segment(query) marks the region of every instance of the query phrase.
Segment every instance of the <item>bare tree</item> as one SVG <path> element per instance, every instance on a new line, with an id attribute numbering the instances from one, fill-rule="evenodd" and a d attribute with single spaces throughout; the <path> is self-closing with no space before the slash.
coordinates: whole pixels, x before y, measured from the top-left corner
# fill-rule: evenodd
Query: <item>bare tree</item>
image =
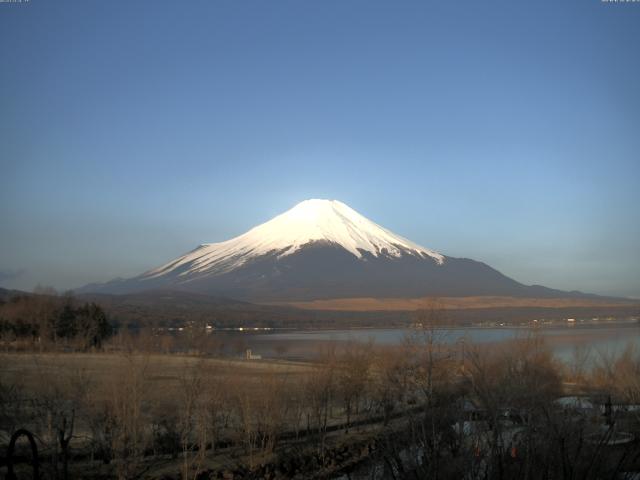
<path id="1" fill-rule="evenodd" d="M 405 341 L 407 355 L 411 360 L 411 378 L 416 389 L 422 392 L 428 406 L 432 400 L 434 392 L 434 385 L 437 381 L 436 376 L 443 373 L 442 369 L 452 355 L 451 350 L 447 347 L 446 342 L 449 333 L 446 328 L 448 323 L 442 302 L 437 298 L 429 298 L 423 308 L 416 312 L 414 318 L 414 327 L 411 334 Z"/>
<path id="2" fill-rule="evenodd" d="M 115 461 L 117 477 L 121 480 L 126 480 L 138 477 L 142 471 L 144 450 L 149 441 L 143 409 L 147 395 L 148 386 L 147 381 L 148 357 L 135 354 L 127 354 L 122 357 L 121 370 L 114 373 L 107 386 L 108 395 L 104 400 L 104 417 L 102 426 L 109 442 L 111 451 Z"/>
<path id="3" fill-rule="evenodd" d="M 190 365 L 186 364 L 179 379 L 179 387 L 178 420 L 182 453 L 182 480 L 188 480 L 193 475 L 194 479 L 199 474 L 206 446 L 208 421 L 204 416 L 206 411 L 203 405 L 203 398 L 205 393 L 204 386 L 205 379 L 203 374 L 204 364 L 201 359 Z M 197 452 L 195 459 L 192 454 L 193 450 Z"/>
<path id="4" fill-rule="evenodd" d="M 586 371 L 592 356 L 592 350 L 590 346 L 582 344 L 575 346 L 572 352 L 571 359 L 569 366 L 572 380 L 577 383 L 584 383 Z"/>
<path id="5" fill-rule="evenodd" d="M 404 406 L 405 398 L 409 393 L 410 360 L 407 354 L 406 350 L 398 348 L 387 348 L 383 350 L 379 348 L 377 356 L 375 355 L 372 367 L 372 381 L 371 396 L 376 406 L 382 411 L 383 417 L 383 423 L 385 427 L 389 424 L 391 415 L 397 406 Z"/>
<path id="6" fill-rule="evenodd" d="M 366 344 L 358 343 L 350 343 L 345 347 L 345 351 L 339 358 L 337 364 L 336 372 L 337 394 L 341 399 L 346 416 L 346 433 L 348 433 L 354 411 L 357 414 L 359 410 L 361 399 L 366 393 L 369 386 L 371 365 L 371 355 L 373 347 L 371 343 Z"/>
<path id="7" fill-rule="evenodd" d="M 31 399 L 31 411 L 34 416 L 34 422 L 40 437 L 50 447 L 51 455 L 51 464 L 54 478 L 67 479 L 70 453 L 70 444 L 75 435 L 75 428 L 77 419 L 87 403 L 87 396 L 91 386 L 91 380 L 85 369 L 65 368 L 60 368 L 61 358 L 53 357 L 53 362 L 50 358 L 48 365 L 43 364 L 39 356 L 34 356 L 35 371 L 38 378 L 37 394 Z"/>
<path id="8" fill-rule="evenodd" d="M 324 463 L 327 431 L 333 403 L 336 395 L 336 345 L 330 344 L 321 354 L 318 364 L 314 373 L 307 378 L 305 383 L 306 401 L 308 406 L 307 419 L 307 428 L 309 432 L 317 434 L 317 445 L 318 453 Z"/>

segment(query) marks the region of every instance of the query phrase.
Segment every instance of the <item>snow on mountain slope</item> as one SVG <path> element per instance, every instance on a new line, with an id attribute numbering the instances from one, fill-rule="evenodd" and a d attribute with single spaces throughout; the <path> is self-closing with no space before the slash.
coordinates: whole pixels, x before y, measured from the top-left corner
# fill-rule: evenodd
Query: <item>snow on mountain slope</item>
<path id="1" fill-rule="evenodd" d="M 204 244 L 181 257 L 141 276 L 144 279 L 152 279 L 172 273 L 182 277 L 225 273 L 245 264 L 250 259 L 271 253 L 283 257 L 291 254 L 313 242 L 329 242 L 340 246 L 358 258 L 363 258 L 363 252 L 367 252 L 374 256 L 400 257 L 404 255 L 412 255 L 422 258 L 430 258 L 438 264 L 442 264 L 446 260 L 443 255 L 423 247 L 395 234 L 371 221 L 341 202 L 334 200 L 311 199 L 301 202 L 289 210 L 233 239 L 218 243 Z"/>

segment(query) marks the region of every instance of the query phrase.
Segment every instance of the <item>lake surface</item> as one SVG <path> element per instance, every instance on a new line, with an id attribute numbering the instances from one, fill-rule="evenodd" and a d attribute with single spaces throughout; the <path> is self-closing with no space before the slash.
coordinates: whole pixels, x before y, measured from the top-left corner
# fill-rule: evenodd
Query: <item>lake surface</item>
<path id="1" fill-rule="evenodd" d="M 442 329 L 437 331 L 438 339 L 443 342 L 453 344 L 463 341 L 468 344 L 484 344 L 499 343 L 528 336 L 537 333 L 543 336 L 557 357 L 563 360 L 570 360 L 577 347 L 586 348 L 594 355 L 621 353 L 630 343 L 640 349 L 640 323 L 631 323 L 559 326 L 544 326 L 536 328 L 522 327 L 477 327 Z M 248 339 L 248 345 L 254 349 L 256 353 L 269 356 L 282 356 L 305 357 L 313 355 L 315 347 L 331 342 L 345 343 L 350 342 L 372 342 L 377 345 L 400 345 L 410 336 L 416 334 L 416 329 L 394 329 L 319 330 L 254 334 Z"/>

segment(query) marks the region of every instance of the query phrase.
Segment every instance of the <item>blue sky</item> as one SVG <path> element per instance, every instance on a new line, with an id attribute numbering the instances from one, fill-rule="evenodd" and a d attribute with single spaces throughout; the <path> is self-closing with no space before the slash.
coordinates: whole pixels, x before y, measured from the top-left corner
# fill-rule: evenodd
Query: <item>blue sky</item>
<path id="1" fill-rule="evenodd" d="M 135 274 L 164 262 L 202 243 L 230 238 L 308 198 L 338 198 L 385 227 L 444 254 L 480 259 L 522 282 L 615 295 L 640 296 L 640 3 L 603 3 L 599 0 L 518 2 L 508 1 L 286 1 L 196 0 L 189 2 L 32 0 L 24 4 L 0 3 L 0 286 L 29 289 L 39 283 L 63 289 Z"/>

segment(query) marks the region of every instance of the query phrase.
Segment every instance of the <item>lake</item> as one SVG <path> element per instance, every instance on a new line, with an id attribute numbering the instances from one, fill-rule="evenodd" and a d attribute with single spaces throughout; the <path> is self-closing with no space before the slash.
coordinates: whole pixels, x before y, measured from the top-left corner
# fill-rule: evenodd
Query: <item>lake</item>
<path id="1" fill-rule="evenodd" d="M 543 326 L 535 328 L 523 327 L 484 327 L 450 328 L 438 330 L 438 338 L 445 343 L 454 344 L 463 340 L 468 344 L 485 344 L 498 343 L 525 337 L 537 332 L 543 336 L 557 357 L 563 360 L 569 360 L 577 347 L 587 348 L 594 354 L 604 353 L 609 354 L 620 353 L 631 343 L 640 349 L 640 324 L 636 322 L 612 323 L 604 322 L 600 324 L 549 326 Z M 377 345 L 390 346 L 402 344 L 409 335 L 415 334 L 416 330 L 407 328 L 385 329 L 313 330 L 247 334 L 245 338 L 248 347 L 253 349 L 254 353 L 271 357 L 310 358 L 317 352 L 319 346 L 332 342 L 344 343 L 351 342 L 373 342 Z"/>

